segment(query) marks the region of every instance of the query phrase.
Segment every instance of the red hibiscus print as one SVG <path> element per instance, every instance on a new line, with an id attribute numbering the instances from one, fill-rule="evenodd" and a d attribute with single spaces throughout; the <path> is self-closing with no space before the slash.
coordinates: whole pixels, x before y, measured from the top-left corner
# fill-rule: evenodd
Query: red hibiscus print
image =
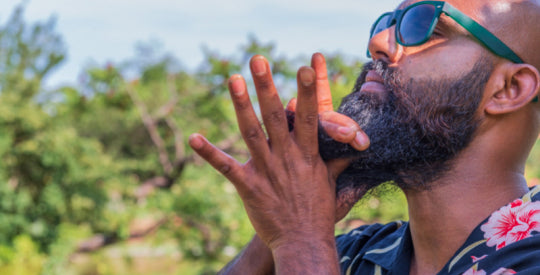
<path id="1" fill-rule="evenodd" d="M 491 247 L 495 246 L 497 250 L 517 241 L 524 239 L 530 236 L 532 231 L 540 231 L 540 202 L 524 202 L 520 199 L 518 199 L 508 205 L 503 207 L 498 211 L 492 214 L 487 223 L 483 224 L 481 228 L 487 241 L 487 245 Z"/>
<path id="2" fill-rule="evenodd" d="M 477 266 L 473 267 L 468 270 L 464 273 L 461 275 L 486 275 L 487 273 L 483 270 L 478 270 L 477 272 L 476 267 Z"/>
<path id="3" fill-rule="evenodd" d="M 515 271 L 511 269 L 501 268 L 499 269 L 490 275 L 509 275 L 516 274 L 516 271 Z"/>
<path id="4" fill-rule="evenodd" d="M 461 275 L 487 275 L 487 273 L 483 270 L 477 270 L 477 265 L 475 265 L 464 273 Z M 511 269 L 501 268 L 499 269 L 493 273 L 490 274 L 492 275 L 510 275 L 515 274 L 517 273 L 513 270 Z"/>
<path id="5" fill-rule="evenodd" d="M 473 263 L 475 263 L 487 257 L 489 255 L 484 255 L 480 257 L 472 256 L 471 256 Z"/>

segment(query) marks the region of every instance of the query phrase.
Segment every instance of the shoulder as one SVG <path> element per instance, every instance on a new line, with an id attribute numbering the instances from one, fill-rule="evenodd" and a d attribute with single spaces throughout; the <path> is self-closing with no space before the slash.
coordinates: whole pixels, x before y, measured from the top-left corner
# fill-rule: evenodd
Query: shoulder
<path id="1" fill-rule="evenodd" d="M 502 207 L 493 213 L 481 223 L 475 229 L 453 259 L 448 263 L 446 269 L 459 274 L 467 270 L 464 274 L 473 274 L 472 271 L 481 271 L 485 274 L 515 274 L 511 272 L 522 274 L 540 274 L 540 228 L 540 187 L 536 186 L 523 196 Z M 499 270 L 508 271 L 505 273 Z"/>
<path id="2" fill-rule="evenodd" d="M 462 274 L 478 274 L 476 273 L 470 273 L 474 270 L 480 272 L 485 272 L 481 274 L 540 274 L 540 250 L 538 249 L 540 246 L 540 234 L 535 234 L 527 238 L 513 243 L 495 251 L 491 251 L 485 250 L 484 253 L 478 253 L 476 257 L 471 257 L 472 261 L 465 266 L 470 266 L 468 270 Z M 482 250 L 476 250 L 479 252 Z M 459 269 L 454 270 L 458 271 Z"/>

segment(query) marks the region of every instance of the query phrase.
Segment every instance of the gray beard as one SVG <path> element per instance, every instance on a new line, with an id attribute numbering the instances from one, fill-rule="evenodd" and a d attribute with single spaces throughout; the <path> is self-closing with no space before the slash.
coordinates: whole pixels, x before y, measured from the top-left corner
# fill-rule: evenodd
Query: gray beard
<path id="1" fill-rule="evenodd" d="M 398 71 L 389 69 L 381 62 L 368 64 L 358 79 L 353 92 L 343 99 L 338 111 L 354 119 L 369 137 L 371 144 L 367 150 L 360 152 L 348 145 L 334 141 L 320 127 L 319 134 L 319 148 L 321 156 L 325 160 L 340 158 L 353 158 L 352 164 L 337 178 L 337 191 L 366 190 L 384 182 L 391 181 L 403 189 L 428 189 L 431 183 L 440 177 L 452 167 L 452 159 L 471 142 L 479 123 L 475 115 L 493 67 L 487 58 L 480 58 L 471 71 L 457 78 L 437 80 L 417 80 L 411 79 L 405 84 L 401 84 Z M 385 85 L 390 92 L 388 97 L 384 99 L 377 95 L 358 92 L 364 81 L 366 72 L 374 68 L 385 80 Z"/>

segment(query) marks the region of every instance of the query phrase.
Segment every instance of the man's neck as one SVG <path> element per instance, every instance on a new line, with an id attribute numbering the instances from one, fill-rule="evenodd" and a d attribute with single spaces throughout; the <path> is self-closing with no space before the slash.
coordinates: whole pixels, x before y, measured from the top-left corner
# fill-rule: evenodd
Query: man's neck
<path id="1" fill-rule="evenodd" d="M 431 184 L 431 189 L 422 191 L 410 190 L 405 191 L 409 207 L 410 227 L 414 250 L 411 262 L 411 274 L 434 274 L 440 271 L 462 245 L 477 225 L 495 211 L 528 191 L 526 182 L 521 171 L 515 171 L 498 167 L 492 163 L 470 159 L 474 162 L 460 160 L 450 172 L 444 177 Z"/>

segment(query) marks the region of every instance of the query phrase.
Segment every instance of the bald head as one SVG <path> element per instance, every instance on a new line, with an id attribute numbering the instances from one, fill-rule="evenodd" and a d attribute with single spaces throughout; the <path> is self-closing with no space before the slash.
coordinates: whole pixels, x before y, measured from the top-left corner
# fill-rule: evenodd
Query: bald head
<path id="1" fill-rule="evenodd" d="M 523 59 L 525 63 L 530 64 L 540 70 L 540 54 L 537 53 L 540 48 L 540 29 L 537 27 L 540 26 L 540 0 L 477 0 L 473 1 L 481 24 L 491 31 Z"/>

